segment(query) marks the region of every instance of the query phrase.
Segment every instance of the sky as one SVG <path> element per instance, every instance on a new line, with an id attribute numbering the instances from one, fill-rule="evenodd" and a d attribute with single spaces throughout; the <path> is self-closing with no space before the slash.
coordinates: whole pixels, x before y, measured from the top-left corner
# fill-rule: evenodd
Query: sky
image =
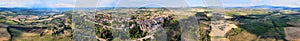
<path id="1" fill-rule="evenodd" d="M 251 6 L 264 5 L 281 6 L 296 7 L 300 7 L 300 0 L 163 0 L 165 1 L 157 0 L 0 0 L 0 7 L 18 7 L 35 8 L 54 8 L 71 7 L 144 7 L 158 6 L 167 7 L 187 7 L 204 6 L 213 6 L 230 7 L 238 7 Z"/>

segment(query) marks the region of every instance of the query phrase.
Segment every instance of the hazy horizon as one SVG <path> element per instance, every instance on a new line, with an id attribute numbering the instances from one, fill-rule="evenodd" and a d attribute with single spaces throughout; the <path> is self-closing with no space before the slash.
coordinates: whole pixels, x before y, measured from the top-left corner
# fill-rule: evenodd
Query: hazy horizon
<path id="1" fill-rule="evenodd" d="M 123 0 L 83 0 L 85 1 L 81 0 L 0 0 L 1 1 L 0 6 L 1 7 L 12 8 L 16 7 L 25 8 L 71 8 L 76 7 L 83 8 L 100 7 L 139 7 L 145 5 L 147 5 L 143 7 L 149 7 L 158 5 L 160 7 L 201 7 L 199 6 L 206 7 L 214 6 L 225 7 L 241 7 L 254 6 L 265 5 L 278 6 L 295 7 L 300 7 L 300 3 L 296 3 L 300 1 L 300 0 L 291 0 L 287 1 L 275 0 L 225 0 L 227 1 L 223 0 L 166 0 L 162 1 L 158 0 Z M 147 6 L 148 5 L 150 6 Z"/>

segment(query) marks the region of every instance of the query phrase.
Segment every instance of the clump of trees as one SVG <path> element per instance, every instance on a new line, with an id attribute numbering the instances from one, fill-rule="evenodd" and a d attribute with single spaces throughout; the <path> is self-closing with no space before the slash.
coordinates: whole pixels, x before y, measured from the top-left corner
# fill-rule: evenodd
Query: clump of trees
<path id="1" fill-rule="evenodd" d="M 113 40 L 112 31 L 112 29 L 110 28 L 106 28 L 102 26 L 97 26 L 95 31 L 97 36 L 100 38 L 102 38 L 106 39 L 110 41 Z"/>
<path id="2" fill-rule="evenodd" d="M 228 33 L 229 39 L 231 35 L 232 36 L 239 37 L 235 35 L 237 35 L 246 34 L 243 32 L 248 32 L 253 34 L 256 35 L 257 35 L 255 40 L 285 40 L 284 36 L 285 38 L 284 29 L 282 28 L 287 27 L 294 27 L 286 22 L 293 21 L 294 21 L 297 16 L 293 15 L 263 15 L 263 17 L 262 18 L 250 19 L 243 18 L 239 18 L 238 22 L 241 22 L 238 24 L 239 28 L 236 28 L 232 30 L 232 31 Z M 276 13 L 278 13 L 277 11 Z"/>
<path id="3" fill-rule="evenodd" d="M 140 27 L 139 26 L 135 26 L 134 28 L 129 29 L 129 33 L 131 33 L 129 35 L 131 39 L 141 38 L 147 35 L 148 32 L 140 30 Z"/>

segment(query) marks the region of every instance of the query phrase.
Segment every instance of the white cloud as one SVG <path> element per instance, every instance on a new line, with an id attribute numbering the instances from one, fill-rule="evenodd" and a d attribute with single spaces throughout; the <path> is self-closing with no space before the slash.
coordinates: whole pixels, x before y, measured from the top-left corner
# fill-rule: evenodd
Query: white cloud
<path id="1" fill-rule="evenodd" d="M 151 6 L 158 7 L 156 6 L 165 7 L 185 7 L 189 6 L 189 2 L 188 4 L 185 0 L 162 0 L 164 1 L 160 0 L 122 0 L 118 1 L 119 2 L 115 5 L 122 7 L 140 7 L 147 6 Z"/>
<path id="2" fill-rule="evenodd" d="M 250 6 L 265 5 L 280 6 L 297 7 L 300 7 L 300 2 L 299 4 L 300 0 L 242 0 L 244 1 L 236 0 L 230 0 L 232 1 L 225 0 L 227 1 L 223 0 L 226 2 L 229 2 L 227 3 L 223 3 L 224 5 L 223 6 L 229 7 L 244 6 Z M 249 1 L 251 2 L 248 2 Z"/>
<path id="3" fill-rule="evenodd" d="M 283 6 L 296 7 L 300 7 L 300 2 L 299 4 L 300 0 L 274 0 L 270 1 L 270 4 L 269 5 L 279 6 Z"/>
<path id="4" fill-rule="evenodd" d="M 96 7 L 99 0 L 76 0 L 75 5 L 75 7 Z"/>
<path id="5" fill-rule="evenodd" d="M 260 2 L 264 0 L 262 0 L 251 0 L 251 2 Z"/>
<path id="6" fill-rule="evenodd" d="M 253 6 L 264 5 L 266 4 L 223 4 L 224 7 L 244 7 Z"/>
<path id="7" fill-rule="evenodd" d="M 118 6 L 133 6 L 133 7 L 138 5 L 142 5 L 147 3 L 151 3 L 158 4 L 166 6 L 205 6 L 203 5 L 208 6 L 249 6 L 262 5 L 266 5 L 283 6 L 296 7 L 300 7 L 300 0 L 185 0 L 188 2 L 186 2 L 183 0 L 163 0 L 165 1 L 157 0 L 124 0 L 0 0 L 0 7 L 30 7 L 34 6 L 41 7 L 74 7 L 108 7 L 117 5 Z"/>
<path id="8" fill-rule="evenodd" d="M 116 0 L 99 0 L 99 5 L 104 5 L 115 4 L 112 2 L 118 1 Z"/>
<path id="9" fill-rule="evenodd" d="M 75 5 L 73 4 L 68 4 L 61 3 L 57 4 L 53 4 L 48 6 L 51 7 L 56 8 L 59 7 L 75 7 Z"/>
<path id="10" fill-rule="evenodd" d="M 8 7 L 10 6 L 0 6 L 1 7 L 9 8 Z"/>
<path id="11" fill-rule="evenodd" d="M 295 7 L 300 7 L 299 5 L 286 4 L 270 4 L 273 6 L 282 6 Z"/>
<path id="12" fill-rule="evenodd" d="M 0 3 L 1 7 L 31 7 L 26 5 L 31 4 L 32 4 L 33 0 L 0 0 Z"/>
<path id="13" fill-rule="evenodd" d="M 21 3 L 13 2 L 2 2 L 4 3 L 0 3 L 1 4 L 3 4 L 8 7 L 25 7 L 25 5 Z"/>

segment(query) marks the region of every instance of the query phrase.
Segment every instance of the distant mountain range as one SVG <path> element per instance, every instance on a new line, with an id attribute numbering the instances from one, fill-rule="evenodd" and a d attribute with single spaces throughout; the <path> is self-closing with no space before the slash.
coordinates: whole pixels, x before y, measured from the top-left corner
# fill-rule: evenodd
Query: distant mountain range
<path id="1" fill-rule="evenodd" d="M 3 10 L 13 10 L 11 11 L 18 10 L 16 11 L 23 10 L 31 10 L 46 11 L 50 11 L 48 10 L 52 11 L 56 11 L 54 10 L 59 11 L 64 11 L 75 10 L 73 9 L 77 10 L 75 9 L 86 10 L 96 10 L 94 9 L 103 10 L 107 10 L 117 8 L 137 8 L 135 7 L 106 7 L 92 8 L 1 8 L 0 6 L 0 11 Z M 227 8 L 251 8 L 258 9 L 262 8 L 267 9 L 275 9 L 290 10 L 296 10 L 300 11 L 300 7 L 294 7 L 280 6 L 265 5 L 257 5 L 259 6 L 255 6 L 241 7 L 224 7 Z M 158 7 L 146 7 L 149 8 L 160 8 Z M 198 6 L 196 6 L 202 8 L 204 7 Z M 213 7 L 207 7 L 210 8 L 215 8 Z"/>
<path id="2" fill-rule="evenodd" d="M 108 7 L 98 8 L 1 8 L 0 6 L 0 11 L 6 11 L 4 10 L 13 11 L 64 11 L 77 10 L 97 10 L 95 9 L 99 10 L 103 10 L 112 9 L 112 7 Z"/>
<path id="3" fill-rule="evenodd" d="M 242 7 L 228 7 L 231 8 L 254 8 L 258 9 L 262 8 L 269 9 L 276 9 L 289 10 L 300 10 L 300 7 L 292 7 L 282 6 L 278 6 L 266 5 L 257 5 L 259 6 L 254 6 Z"/>

